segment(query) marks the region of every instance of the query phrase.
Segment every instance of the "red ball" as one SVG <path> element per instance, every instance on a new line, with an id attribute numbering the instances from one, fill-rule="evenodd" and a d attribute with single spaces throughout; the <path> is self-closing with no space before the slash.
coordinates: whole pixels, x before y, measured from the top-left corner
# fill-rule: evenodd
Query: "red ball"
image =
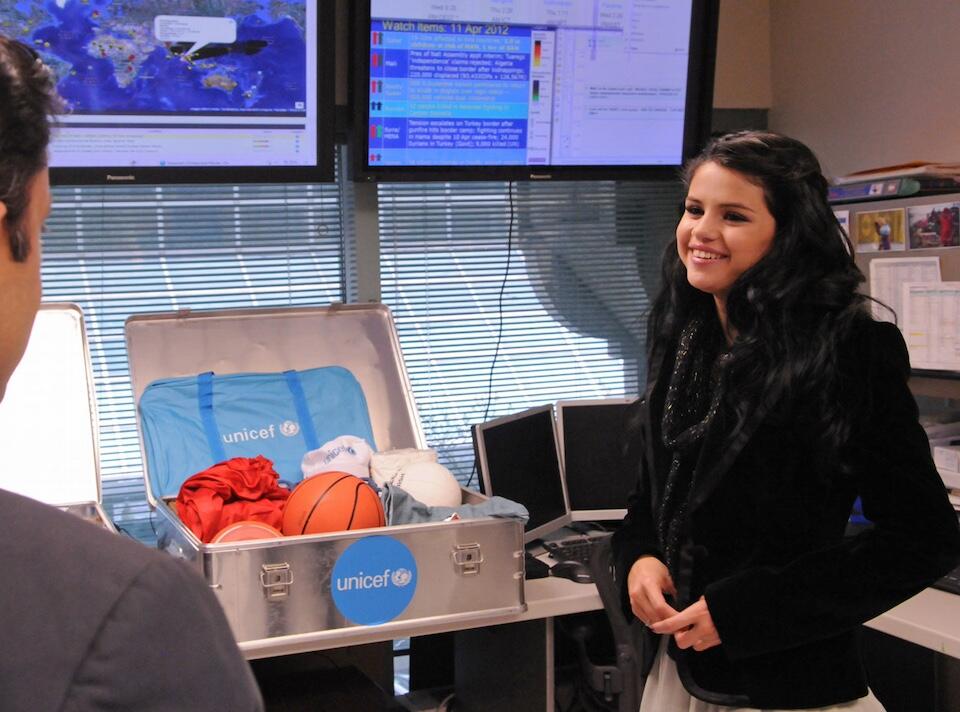
<path id="1" fill-rule="evenodd" d="M 284 506 L 282 529 L 284 535 L 312 534 L 378 527 L 385 526 L 385 514 L 378 495 L 365 481 L 351 474 L 334 471 L 315 475 L 299 483 L 291 493 Z"/>

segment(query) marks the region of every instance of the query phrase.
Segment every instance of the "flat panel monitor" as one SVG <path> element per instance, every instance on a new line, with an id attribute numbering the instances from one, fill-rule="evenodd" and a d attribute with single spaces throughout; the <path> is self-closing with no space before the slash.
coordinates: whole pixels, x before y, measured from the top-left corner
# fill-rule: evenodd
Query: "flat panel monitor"
<path id="1" fill-rule="evenodd" d="M 713 0 L 421 0 L 363 0 L 357 4 L 355 27 L 353 177 L 360 180 L 675 178 L 677 167 L 700 148 L 709 130 L 715 50 L 717 3 Z"/>
<path id="2" fill-rule="evenodd" d="M 561 467 L 552 405 L 537 407 L 475 425 L 473 431 L 478 458 L 478 466 L 486 495 L 504 497 L 526 506 L 530 516 L 525 528 L 524 542 L 528 543 L 571 522 Z"/>
<path id="3" fill-rule="evenodd" d="M 47 0 L 43 2 L 11 2 L 0 4 L 0 33 L 20 40 L 32 47 L 54 71 L 58 90 L 67 102 L 69 113 L 61 118 L 50 147 L 51 178 L 58 184 L 289 181 L 324 181 L 333 179 L 334 110 L 333 89 L 333 0 L 227 0 L 197 3 L 180 0 Z"/>
<path id="4" fill-rule="evenodd" d="M 625 459 L 622 451 L 625 417 L 634 398 L 606 398 L 601 399 L 562 400 L 557 403 L 557 428 L 560 435 L 562 463 L 573 521 L 619 521 L 625 516 L 628 498 L 635 486 L 637 474 L 633 465 Z"/>

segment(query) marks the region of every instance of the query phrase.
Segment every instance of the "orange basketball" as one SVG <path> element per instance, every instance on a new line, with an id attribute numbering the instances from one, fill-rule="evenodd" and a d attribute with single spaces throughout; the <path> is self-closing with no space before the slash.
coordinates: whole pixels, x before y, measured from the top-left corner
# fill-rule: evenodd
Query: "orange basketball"
<path id="1" fill-rule="evenodd" d="M 312 476 L 296 486 L 285 503 L 281 530 L 286 535 L 312 534 L 385 526 L 384 510 L 377 494 L 364 480 L 350 474 L 334 471 Z"/>
<path id="2" fill-rule="evenodd" d="M 283 536 L 277 529 L 263 522 L 251 520 L 242 520 L 229 525 L 218 532 L 213 538 L 211 543 L 242 541 L 271 538 L 279 538 Z"/>

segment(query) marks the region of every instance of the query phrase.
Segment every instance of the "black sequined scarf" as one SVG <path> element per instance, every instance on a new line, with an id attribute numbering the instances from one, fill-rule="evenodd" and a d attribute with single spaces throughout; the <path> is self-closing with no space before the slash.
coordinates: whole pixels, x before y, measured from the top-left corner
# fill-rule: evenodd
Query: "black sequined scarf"
<path id="1" fill-rule="evenodd" d="M 676 577 L 679 552 L 686 523 L 687 508 L 696 478 L 696 467 L 704 436 L 717 414 L 723 397 L 723 372 L 729 355 L 725 350 L 722 333 L 705 325 L 701 317 L 695 317 L 686 325 L 681 333 L 665 398 L 661 428 L 663 446 L 673 455 L 666 480 L 658 522 L 658 534 L 668 569 Z"/>

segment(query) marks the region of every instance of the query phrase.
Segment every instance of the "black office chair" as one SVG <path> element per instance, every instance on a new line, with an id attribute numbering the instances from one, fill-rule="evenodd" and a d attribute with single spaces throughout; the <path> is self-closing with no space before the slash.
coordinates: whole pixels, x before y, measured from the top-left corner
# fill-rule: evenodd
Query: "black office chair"
<path id="1" fill-rule="evenodd" d="M 647 634 L 645 627 L 635 617 L 628 618 L 623 609 L 620 594 L 621 587 L 614 574 L 610 538 L 596 544 L 591 554 L 590 569 L 603 604 L 613 637 L 615 652 L 615 664 L 609 665 L 596 664 L 587 656 L 586 639 L 589 634 L 583 629 L 573 631 L 571 637 L 577 640 L 582 670 L 591 689 L 605 697 L 606 708 L 618 712 L 636 712 L 642 698 L 646 678 L 643 672 L 649 665 L 656 652 L 656 637 Z M 681 550 L 679 571 L 676 578 L 678 598 L 681 603 L 690 600 L 690 583 L 696 559 L 707 552 L 702 546 L 687 545 Z M 732 707 L 748 707 L 751 701 L 744 695 L 717 693 L 702 689 L 680 669 L 679 673 L 685 687 L 699 698 L 713 704 Z M 615 698 L 616 708 L 610 705 Z"/>
<path id="2" fill-rule="evenodd" d="M 588 626 L 573 627 L 569 633 L 577 645 L 581 670 L 587 685 L 604 700 L 608 709 L 620 712 L 635 712 L 639 707 L 645 681 L 642 671 L 647 645 L 642 624 L 637 619 L 628 620 L 622 609 L 618 583 L 614 577 L 609 537 L 595 544 L 590 563 L 592 575 L 603 604 L 613 641 L 613 658 L 606 664 L 595 662 L 588 653 L 587 638 L 592 634 Z"/>

